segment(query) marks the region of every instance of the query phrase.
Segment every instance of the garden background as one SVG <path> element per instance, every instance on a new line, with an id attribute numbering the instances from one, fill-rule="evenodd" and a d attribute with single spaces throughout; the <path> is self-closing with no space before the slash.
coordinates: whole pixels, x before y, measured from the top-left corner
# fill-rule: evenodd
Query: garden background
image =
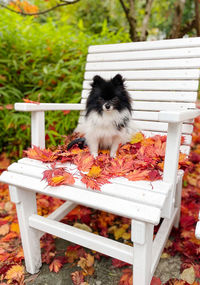
<path id="1" fill-rule="evenodd" d="M 50 0 L 20 1 L 10 2 L 0 0 L 0 159 L 0 170 L 4 170 L 10 162 L 22 157 L 24 149 L 30 146 L 30 114 L 21 112 L 15 112 L 13 106 L 15 102 L 21 102 L 25 99 L 42 102 L 65 103 L 76 103 L 80 101 L 85 62 L 89 45 L 172 38 L 200 36 L 200 0 L 194 0 L 104 0 L 83 0 L 71 2 Z M 172 249 L 167 252 L 166 258 L 177 253 L 184 259 L 179 263 L 181 271 L 189 268 L 193 273 L 193 283 L 189 283 L 175 279 L 164 284 L 197 284 L 200 275 L 199 248 L 200 244 L 194 237 L 194 229 L 197 218 L 198 206 L 200 202 L 200 177 L 198 165 L 200 158 L 199 136 L 200 124 L 198 118 L 193 136 L 193 145 L 194 151 L 190 157 L 193 167 L 192 171 L 184 177 L 184 194 L 186 199 L 182 208 L 186 217 L 183 221 L 182 230 L 184 234 L 176 233 L 177 242 L 171 245 Z M 24 284 L 26 277 L 23 273 L 23 256 L 20 243 L 15 208 L 9 201 L 7 186 L 0 184 L 0 273 L 3 284 Z M 77 123 L 78 111 L 64 112 L 47 112 L 46 119 L 46 138 L 47 146 L 54 146 L 62 143 L 65 135 L 72 132 Z M 109 228 L 111 220 L 119 230 L 123 225 L 123 221 L 100 212 L 96 213 L 86 208 L 78 208 L 69 222 L 88 225 L 92 222 L 87 218 L 90 216 L 98 221 L 107 220 L 105 227 Z M 38 197 L 39 212 L 44 215 L 56 208 L 61 202 L 57 200 L 48 200 L 44 197 Z M 56 241 L 48 236 L 49 254 L 43 261 L 51 265 L 57 252 L 53 245 Z M 79 248 L 69 248 L 77 258 L 71 260 L 74 265 L 81 258 L 87 258 Z M 90 276 L 91 270 L 81 277 L 79 282 L 72 278 L 69 284 L 81 284 L 84 278 L 90 285 Z M 121 280 L 121 284 L 129 284 L 131 277 L 130 269 L 125 267 L 125 281 Z M 57 258 L 58 268 L 67 263 L 67 259 Z M 189 252 L 187 258 L 183 254 L 186 245 L 190 248 L 184 252 Z M 123 269 L 125 265 L 120 263 L 112 265 Z M 101 259 L 96 253 L 95 260 Z M 56 271 L 53 265 L 51 267 L 52 271 Z M 34 14 L 29 17 L 25 14 Z M 114 233 L 112 238 L 117 238 Z M 31 284 L 36 284 L 34 280 Z M 118 275 L 120 281 L 120 273 Z"/>

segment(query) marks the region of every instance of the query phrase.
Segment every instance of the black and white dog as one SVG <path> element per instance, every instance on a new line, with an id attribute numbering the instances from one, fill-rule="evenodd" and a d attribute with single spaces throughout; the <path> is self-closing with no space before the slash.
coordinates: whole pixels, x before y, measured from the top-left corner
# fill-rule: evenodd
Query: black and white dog
<path id="1" fill-rule="evenodd" d="M 110 156 L 115 157 L 119 144 L 123 144 L 128 142 L 136 131 L 131 120 L 131 99 L 124 85 L 124 80 L 120 74 L 118 74 L 110 80 L 105 80 L 101 77 L 97 75 L 93 77 L 92 87 L 86 103 L 86 116 L 85 114 L 84 122 L 78 125 L 75 131 L 84 134 L 85 139 L 91 153 L 94 157 L 98 157 L 98 149 L 110 149 Z"/>

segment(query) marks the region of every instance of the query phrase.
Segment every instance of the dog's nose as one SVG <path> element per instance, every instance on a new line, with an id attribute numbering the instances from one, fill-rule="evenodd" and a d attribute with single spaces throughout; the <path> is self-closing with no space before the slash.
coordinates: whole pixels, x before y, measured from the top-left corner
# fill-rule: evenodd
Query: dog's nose
<path id="1" fill-rule="evenodd" d="M 109 110 L 110 108 L 110 104 L 108 103 L 106 104 L 105 105 L 106 109 Z"/>

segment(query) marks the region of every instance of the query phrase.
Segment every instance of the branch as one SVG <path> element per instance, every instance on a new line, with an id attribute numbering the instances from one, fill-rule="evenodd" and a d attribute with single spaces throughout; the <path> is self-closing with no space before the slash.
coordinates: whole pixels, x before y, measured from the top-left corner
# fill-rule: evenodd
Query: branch
<path id="1" fill-rule="evenodd" d="M 200 36 L 200 4 L 199 0 L 195 0 L 195 12 L 196 24 L 196 28 L 197 36 Z"/>
<path id="2" fill-rule="evenodd" d="M 124 1 L 123 0 L 119 0 L 123 9 L 125 13 L 127 18 L 128 18 L 129 10 L 125 5 Z"/>
<path id="3" fill-rule="evenodd" d="M 174 16 L 172 24 L 172 28 L 170 33 L 169 38 L 180 38 L 181 24 L 183 13 L 184 8 L 186 0 L 180 0 L 176 2 L 175 7 Z"/>
<path id="4" fill-rule="evenodd" d="M 15 13 L 20 14 L 26 16 L 32 16 L 41 15 L 49 12 L 59 7 L 68 5 L 73 4 L 74 4 L 80 1 L 81 0 L 77 0 L 71 1 L 69 0 L 67 1 L 62 0 L 60 1 L 64 3 L 59 3 L 56 5 L 50 8 L 40 12 L 30 13 L 26 13 L 23 11 L 17 11 L 1 3 L 0 2 L 0 6 L 6 9 Z"/>

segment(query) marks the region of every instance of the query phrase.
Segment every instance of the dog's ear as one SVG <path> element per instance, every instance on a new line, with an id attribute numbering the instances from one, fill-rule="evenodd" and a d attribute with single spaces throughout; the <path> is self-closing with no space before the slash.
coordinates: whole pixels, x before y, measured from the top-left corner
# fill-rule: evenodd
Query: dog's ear
<path id="1" fill-rule="evenodd" d="M 114 85 L 119 86 L 123 86 L 124 82 L 124 80 L 122 76 L 120 75 L 122 74 L 117 74 L 116 76 L 111 79 L 111 81 Z"/>
<path id="2" fill-rule="evenodd" d="M 95 75 L 93 78 L 93 82 L 91 84 L 92 87 L 100 86 L 103 82 L 104 84 L 104 79 L 98 75 Z"/>

